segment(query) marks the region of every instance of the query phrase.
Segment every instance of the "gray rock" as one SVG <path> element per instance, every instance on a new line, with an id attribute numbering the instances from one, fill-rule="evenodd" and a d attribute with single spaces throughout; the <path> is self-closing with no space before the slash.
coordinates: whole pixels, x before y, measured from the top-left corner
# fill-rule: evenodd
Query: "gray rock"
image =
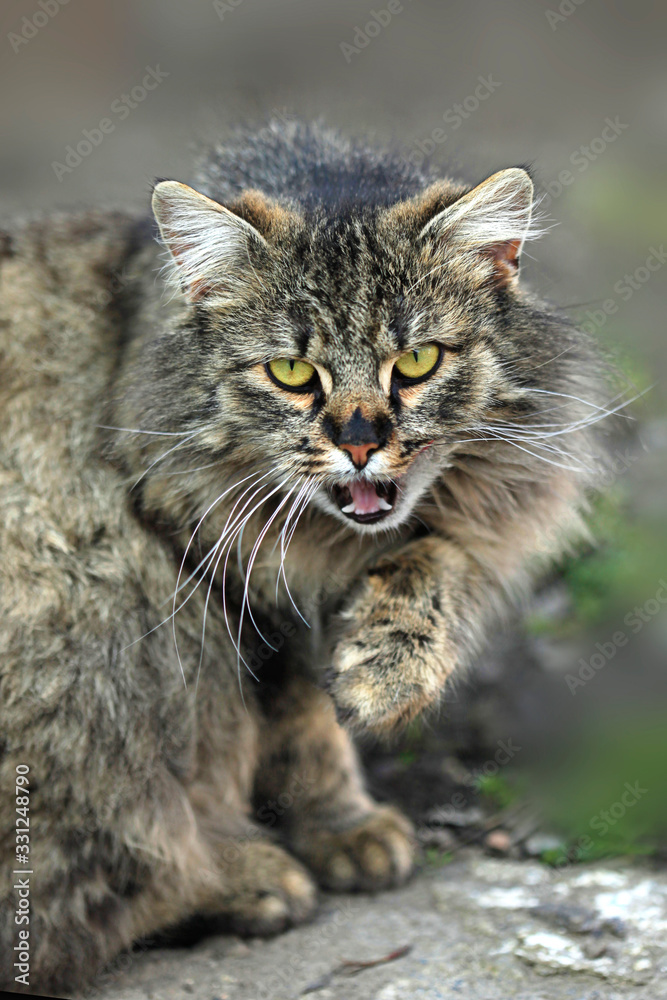
<path id="1" fill-rule="evenodd" d="M 445 867 L 424 871 L 403 889 L 376 896 L 325 896 L 318 920 L 272 940 L 244 942 L 216 936 L 191 949 L 150 951 L 127 956 L 101 979 L 92 997 L 102 1000 L 297 1000 L 308 986 L 319 986 L 306 996 L 315 1000 L 520 1000 L 667 1000 L 667 872 L 625 861 L 572 866 L 556 871 L 537 862 L 485 857 L 480 850 L 467 849 Z M 409 944 L 413 949 L 402 958 L 351 974 L 341 971 L 343 961 L 374 962 Z"/>

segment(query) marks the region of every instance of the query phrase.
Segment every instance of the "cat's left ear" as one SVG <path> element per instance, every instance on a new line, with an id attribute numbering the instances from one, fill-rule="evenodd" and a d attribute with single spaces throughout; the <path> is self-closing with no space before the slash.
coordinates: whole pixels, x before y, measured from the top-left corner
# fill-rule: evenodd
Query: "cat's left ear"
<path id="1" fill-rule="evenodd" d="M 435 239 L 444 249 L 492 260 L 497 278 L 507 280 L 517 278 L 521 251 L 526 239 L 539 234 L 531 226 L 533 198 L 533 184 L 527 172 L 519 168 L 509 168 L 496 173 L 432 218 L 421 230 L 420 239 Z"/>

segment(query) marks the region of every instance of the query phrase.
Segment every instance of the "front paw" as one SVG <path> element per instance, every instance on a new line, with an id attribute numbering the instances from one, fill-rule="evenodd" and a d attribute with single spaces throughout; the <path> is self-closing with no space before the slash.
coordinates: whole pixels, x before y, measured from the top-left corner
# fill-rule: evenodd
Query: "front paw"
<path id="1" fill-rule="evenodd" d="M 292 846 L 314 873 L 324 888 L 336 891 L 376 891 L 402 885 L 413 871 L 415 848 L 415 836 L 410 822 L 397 810 L 388 806 L 377 806 L 372 812 L 354 825 L 340 829 L 328 829 L 324 827 L 305 827 Z"/>
<path id="2" fill-rule="evenodd" d="M 353 727 L 383 732 L 405 724 L 438 698 L 446 679 L 457 664 L 457 651 L 449 625 L 453 619 L 453 604 L 443 589 L 439 565 L 433 554 L 434 540 L 425 538 L 419 547 L 387 557 L 370 570 L 347 608 L 340 615 L 338 625 L 342 632 L 334 649 L 326 683 L 338 711 L 340 721 Z"/>
<path id="3" fill-rule="evenodd" d="M 424 628 L 409 631 L 397 624 L 382 626 L 365 624 L 359 626 L 336 646 L 331 666 L 326 677 L 326 685 L 335 705 L 339 721 L 347 727 L 378 732 L 387 732 L 405 725 L 439 697 L 442 685 L 443 661 L 436 658 L 443 655 L 442 644 Z"/>

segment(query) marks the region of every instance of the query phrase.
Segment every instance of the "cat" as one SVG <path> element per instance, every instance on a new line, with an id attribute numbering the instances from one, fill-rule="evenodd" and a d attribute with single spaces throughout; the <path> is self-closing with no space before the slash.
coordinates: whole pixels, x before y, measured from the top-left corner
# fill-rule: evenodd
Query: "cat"
<path id="1" fill-rule="evenodd" d="M 390 733 L 439 701 L 449 677 L 469 663 L 489 627 L 539 570 L 583 536 L 586 504 L 604 450 L 600 426 L 606 389 L 598 349 L 573 325 L 526 290 L 519 274 L 523 243 L 537 233 L 532 180 L 524 168 L 505 168 L 472 187 L 320 126 L 281 121 L 257 133 L 241 129 L 210 152 L 189 186 L 170 179 L 155 183 L 152 219 L 106 210 L 57 214 L 6 227 L 0 246 L 2 292 L 0 406 L 0 681 L 2 889 L 0 895 L 0 987 L 49 992 L 82 990 L 124 947 L 199 914 L 239 933 L 273 934 L 312 915 L 319 885 L 335 890 L 377 890 L 401 884 L 412 871 L 415 847 L 410 822 L 391 806 L 375 804 L 365 789 L 350 733 Z"/>

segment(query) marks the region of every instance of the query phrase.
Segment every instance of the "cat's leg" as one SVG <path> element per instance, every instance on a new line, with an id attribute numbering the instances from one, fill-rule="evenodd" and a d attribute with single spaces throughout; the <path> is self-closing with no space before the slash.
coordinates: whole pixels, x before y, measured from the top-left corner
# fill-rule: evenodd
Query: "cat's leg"
<path id="1" fill-rule="evenodd" d="M 10 871 L 20 865 L 7 857 L 0 879 L 0 989 L 22 989 L 9 960 L 23 941 L 14 917 L 24 909 L 21 900 L 29 892 L 29 992 L 61 993 L 85 988 L 107 963 L 137 940 L 176 926 L 195 916 L 214 919 L 219 927 L 238 933 L 274 934 L 311 916 L 317 901 L 316 882 L 298 860 L 270 839 L 270 834 L 248 820 L 249 802 L 243 806 L 243 778 L 234 773 L 234 756 L 218 762 L 225 778 L 207 789 L 217 806 L 215 823 L 211 823 L 203 805 L 202 789 L 179 780 L 165 767 L 156 767 L 148 784 L 135 783 L 105 827 L 102 816 L 91 812 L 85 819 L 65 800 L 43 812 L 37 799 L 31 814 L 33 826 L 29 869 L 14 876 Z M 252 719 L 248 718 L 246 732 L 236 730 L 236 752 L 244 755 L 248 772 L 254 771 Z"/>
<path id="2" fill-rule="evenodd" d="M 414 541 L 378 562 L 365 575 L 353 599 L 336 624 L 339 634 L 325 683 L 335 702 L 340 720 L 348 726 L 385 732 L 410 720 L 440 698 L 448 678 L 476 647 L 494 594 L 493 585 L 480 566 L 462 547 L 434 535 Z"/>
<path id="3" fill-rule="evenodd" d="M 199 692 L 199 741 L 196 771 L 188 786 L 188 798 L 201 836 L 206 844 L 216 871 L 223 876 L 226 887 L 224 894 L 213 901 L 207 912 L 220 918 L 234 932 L 265 935 L 276 933 L 307 918 L 316 905 L 316 886 L 309 874 L 296 859 L 271 839 L 271 833 L 250 820 L 252 793 L 261 742 L 255 717 L 256 707 L 250 693 L 246 698 L 247 713 L 241 723 L 252 728 L 252 738 L 243 745 L 230 746 L 230 726 L 221 727 L 219 707 L 221 699 L 215 678 L 210 677 Z M 231 785 L 226 772 L 232 766 L 237 780 Z"/>
<path id="4" fill-rule="evenodd" d="M 352 889 L 377 890 L 399 884 L 407 878 L 413 867 L 414 845 L 411 824 L 397 809 L 376 804 L 365 790 L 355 751 L 350 739 L 337 722 L 331 698 L 305 678 L 294 676 L 281 689 L 273 688 L 265 701 L 266 723 L 263 728 L 256 788 L 257 817 L 266 823 L 279 825 L 289 846 L 315 874 L 324 887 L 343 891 Z"/>
<path id="5" fill-rule="evenodd" d="M 8 892 L 0 900 L 0 989 L 62 994 L 85 989 L 103 968 L 134 942 L 175 926 L 195 916 L 213 918 L 222 929 L 244 933 L 273 934 L 310 916 L 316 904 L 316 887 L 309 873 L 287 852 L 268 841 L 265 834 L 248 826 L 244 834 L 221 841 L 216 851 L 187 824 L 165 846 L 171 856 L 137 858 L 108 839 L 95 836 L 80 841 L 76 848 L 55 839 L 42 845 L 50 854 L 51 876 L 47 881 L 36 874 L 46 870 L 41 849 L 34 862 L 35 877 L 15 874 Z M 26 969 L 12 969 L 16 946 L 25 944 L 14 921 L 19 899 L 13 886 L 22 881 L 31 888 Z M 15 979 L 27 970 L 27 979 Z M 58 864 L 58 878 L 52 870 Z"/>
<path id="6" fill-rule="evenodd" d="M 251 789 L 258 757 L 258 725 L 250 697 L 245 707 L 238 693 L 237 678 L 219 662 L 224 626 L 212 611 L 208 633 L 218 639 L 204 655 L 198 689 L 201 625 L 189 602 L 176 623 L 182 664 L 189 683 L 184 685 L 172 638 L 163 628 L 144 634 L 162 615 L 147 601 L 136 611 L 141 595 L 116 585 L 111 594 L 89 585 L 84 608 L 74 607 L 73 621 L 63 637 L 54 628 L 24 629 L 33 645 L 10 632 L 17 658 L 1 660 L 0 753 L 0 987 L 18 990 L 11 959 L 20 940 L 14 919 L 23 886 L 15 888 L 16 848 L 15 777 L 27 768 L 30 817 L 30 968 L 28 992 L 63 994 L 84 987 L 115 954 L 136 940 L 200 914 L 218 919 L 234 930 L 271 934 L 308 917 L 316 903 L 316 884 L 303 865 L 249 821 Z M 25 602 L 26 613 L 40 613 L 35 599 Z M 215 822 L 206 804 L 215 803 Z"/>

